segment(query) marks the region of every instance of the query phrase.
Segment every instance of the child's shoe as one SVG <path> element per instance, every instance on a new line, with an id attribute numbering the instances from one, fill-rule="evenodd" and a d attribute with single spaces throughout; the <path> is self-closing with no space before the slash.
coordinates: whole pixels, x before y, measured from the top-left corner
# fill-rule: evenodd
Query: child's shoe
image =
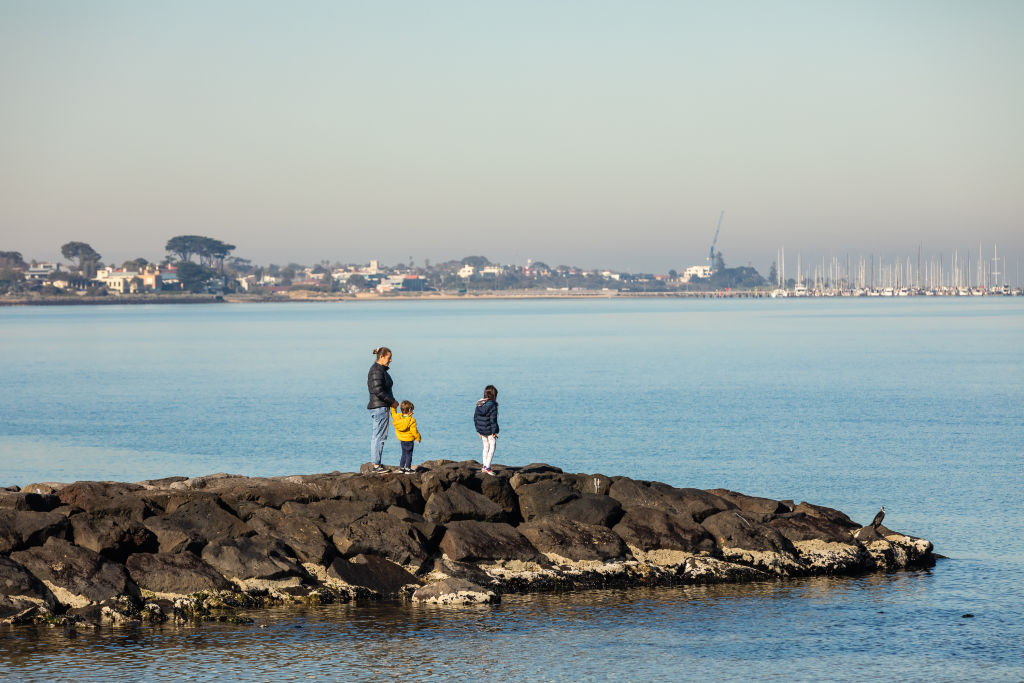
<path id="1" fill-rule="evenodd" d="M 486 474 L 493 476 L 495 476 L 494 473 L 491 468 L 488 467 L 484 467 L 483 470 Z"/>

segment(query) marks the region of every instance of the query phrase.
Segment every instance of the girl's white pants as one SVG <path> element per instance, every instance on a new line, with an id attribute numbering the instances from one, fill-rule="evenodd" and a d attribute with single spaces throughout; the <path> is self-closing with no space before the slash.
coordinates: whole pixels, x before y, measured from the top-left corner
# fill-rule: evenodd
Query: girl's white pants
<path id="1" fill-rule="evenodd" d="M 483 447 L 482 452 L 482 463 L 485 468 L 490 468 L 494 454 L 496 443 L 496 435 L 480 435 Z"/>

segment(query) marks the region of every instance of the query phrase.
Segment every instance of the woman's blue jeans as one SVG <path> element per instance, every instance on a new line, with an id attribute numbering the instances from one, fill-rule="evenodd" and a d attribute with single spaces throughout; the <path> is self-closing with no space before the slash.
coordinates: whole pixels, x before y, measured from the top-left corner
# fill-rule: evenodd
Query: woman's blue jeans
<path id="1" fill-rule="evenodd" d="M 389 414 L 389 407 L 378 407 L 370 410 L 371 417 L 373 422 L 373 433 L 370 448 L 372 465 L 380 465 L 384 443 L 387 437 L 387 430 Z"/>

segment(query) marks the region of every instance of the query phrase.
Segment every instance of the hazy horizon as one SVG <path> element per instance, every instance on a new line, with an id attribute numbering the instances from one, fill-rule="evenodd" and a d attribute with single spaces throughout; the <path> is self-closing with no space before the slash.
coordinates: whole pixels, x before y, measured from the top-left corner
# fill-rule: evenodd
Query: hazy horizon
<path id="1" fill-rule="evenodd" d="M 544 263 L 661 273 L 705 262 L 720 211 L 725 211 L 718 246 L 729 265 L 753 265 L 764 274 L 782 246 L 791 269 L 797 253 L 809 261 L 834 256 L 944 254 L 998 248 L 1012 277 L 1024 251 L 1024 132 L 1023 4 L 1015 2 L 674 3 L 363 3 L 312 1 L 290 6 L 268 3 L 0 2 L 0 232 L 0 248 L 42 260 L 60 260 L 61 243 L 89 242 L 108 261 L 162 257 L 168 237 L 203 234 L 237 245 L 235 255 L 261 263 L 444 261 L 479 254 L 499 263 Z"/>

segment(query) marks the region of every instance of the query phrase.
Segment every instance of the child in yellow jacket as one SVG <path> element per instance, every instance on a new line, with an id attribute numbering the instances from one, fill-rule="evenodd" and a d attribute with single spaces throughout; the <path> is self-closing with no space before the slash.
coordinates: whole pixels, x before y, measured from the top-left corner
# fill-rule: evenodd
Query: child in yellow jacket
<path id="1" fill-rule="evenodd" d="M 402 450 L 400 462 L 400 471 L 404 473 L 411 473 L 415 471 L 412 467 L 412 459 L 414 440 L 421 443 L 421 436 L 417 429 L 416 421 L 412 414 L 415 406 L 409 400 L 403 400 L 400 405 L 401 414 L 392 406 L 391 411 L 392 422 Z"/>

